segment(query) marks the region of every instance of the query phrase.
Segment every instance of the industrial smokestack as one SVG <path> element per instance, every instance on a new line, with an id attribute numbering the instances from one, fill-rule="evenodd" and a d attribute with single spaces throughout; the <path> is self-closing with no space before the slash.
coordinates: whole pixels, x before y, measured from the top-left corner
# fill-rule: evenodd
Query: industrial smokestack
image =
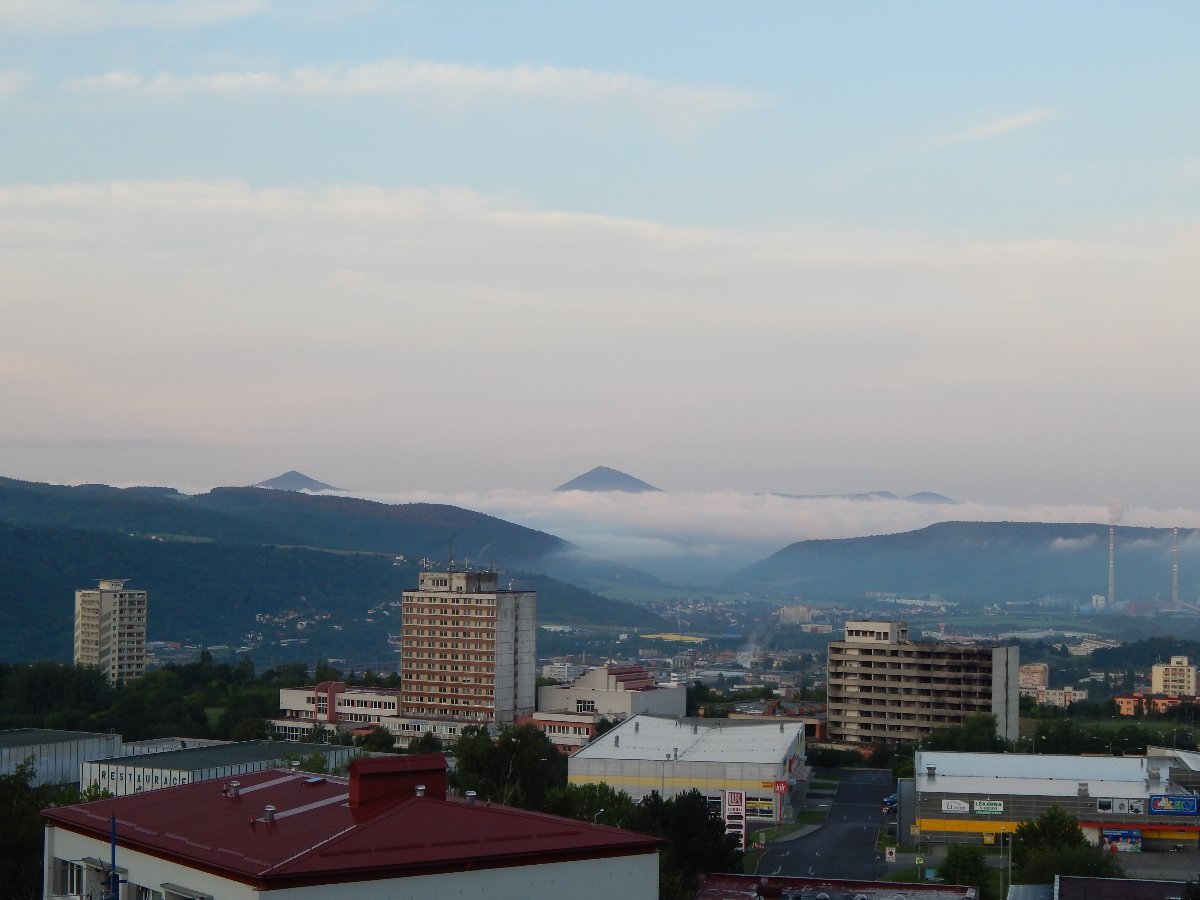
<path id="1" fill-rule="evenodd" d="M 1178 542 L 1178 526 L 1173 529 L 1172 575 L 1172 602 L 1173 608 L 1180 609 L 1179 583 Z"/>
<path id="2" fill-rule="evenodd" d="M 1115 525 L 1110 524 L 1109 528 L 1108 545 L 1108 591 L 1107 600 L 1109 611 L 1113 610 L 1115 603 L 1114 551 Z"/>

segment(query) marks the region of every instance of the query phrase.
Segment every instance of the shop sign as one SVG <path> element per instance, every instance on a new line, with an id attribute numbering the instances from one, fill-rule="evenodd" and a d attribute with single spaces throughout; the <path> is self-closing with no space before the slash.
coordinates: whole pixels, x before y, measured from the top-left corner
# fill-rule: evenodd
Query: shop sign
<path id="1" fill-rule="evenodd" d="M 1198 811 L 1197 798 L 1190 795 L 1150 795 L 1149 813 L 1160 815 L 1196 815 Z"/>
<path id="2" fill-rule="evenodd" d="M 1004 802 L 1000 800 L 974 800 L 974 812 L 977 814 L 984 814 L 988 815 L 1003 814 L 1004 810 Z"/>
<path id="3" fill-rule="evenodd" d="M 941 804 L 941 810 L 944 812 L 965 814 L 970 812 L 970 804 L 965 801 L 953 799 L 942 799 Z"/>

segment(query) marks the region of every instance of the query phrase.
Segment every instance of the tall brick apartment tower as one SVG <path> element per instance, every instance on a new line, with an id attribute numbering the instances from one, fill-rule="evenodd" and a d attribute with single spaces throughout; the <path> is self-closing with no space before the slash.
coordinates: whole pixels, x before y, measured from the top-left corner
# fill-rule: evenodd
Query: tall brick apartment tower
<path id="1" fill-rule="evenodd" d="M 464 724 L 481 723 L 512 724 L 517 716 L 532 714 L 536 703 L 536 592 L 498 590 L 495 572 L 429 572 L 421 572 L 417 589 L 403 592 L 401 670 L 403 716 L 457 720 Z"/>

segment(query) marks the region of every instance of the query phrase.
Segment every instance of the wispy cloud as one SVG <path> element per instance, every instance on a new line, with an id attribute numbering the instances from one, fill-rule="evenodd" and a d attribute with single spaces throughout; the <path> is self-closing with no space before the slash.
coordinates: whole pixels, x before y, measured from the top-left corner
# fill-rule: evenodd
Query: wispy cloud
<path id="1" fill-rule="evenodd" d="M 137 91 L 150 95 L 167 96 L 183 94 L 283 94 L 320 97 L 358 95 L 393 96 L 423 103 L 470 104 L 506 99 L 574 103 L 617 103 L 630 105 L 689 127 L 722 115 L 763 104 L 762 96 L 724 87 L 703 87 L 669 84 L 633 74 L 543 65 L 488 67 L 423 60 L 391 59 L 363 65 L 295 68 L 285 71 L 259 70 L 224 71 L 186 75 L 167 73 L 150 75 L 129 71 L 113 71 L 68 81 L 74 88 Z"/>
<path id="2" fill-rule="evenodd" d="M 1053 118 L 1056 114 L 1054 110 L 1046 108 L 1038 108 L 1017 115 L 1000 118 L 966 130 L 942 136 L 935 143 L 946 145 L 980 142 L 1005 135 Z"/>
<path id="3" fill-rule="evenodd" d="M 31 80 L 27 73 L 17 70 L 9 69 L 11 70 L 0 70 L 0 97 L 9 96 L 20 92 L 26 88 Z"/>
<path id="4" fill-rule="evenodd" d="M 25 31 L 51 33 L 91 31 L 133 27 L 151 28 L 201 26 L 262 13 L 271 8 L 267 0 L 0 0 L 0 25 Z"/>

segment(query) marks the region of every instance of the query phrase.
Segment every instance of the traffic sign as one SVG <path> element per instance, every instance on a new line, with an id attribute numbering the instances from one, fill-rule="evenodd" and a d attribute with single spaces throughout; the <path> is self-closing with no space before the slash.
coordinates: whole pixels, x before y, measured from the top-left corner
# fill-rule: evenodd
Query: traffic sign
<path id="1" fill-rule="evenodd" d="M 896 858 L 896 847 L 888 847 L 885 852 L 887 862 L 895 862 Z"/>
<path id="2" fill-rule="evenodd" d="M 924 864 L 924 859 L 921 857 L 917 857 L 914 862 L 916 866 L 920 866 Z"/>

